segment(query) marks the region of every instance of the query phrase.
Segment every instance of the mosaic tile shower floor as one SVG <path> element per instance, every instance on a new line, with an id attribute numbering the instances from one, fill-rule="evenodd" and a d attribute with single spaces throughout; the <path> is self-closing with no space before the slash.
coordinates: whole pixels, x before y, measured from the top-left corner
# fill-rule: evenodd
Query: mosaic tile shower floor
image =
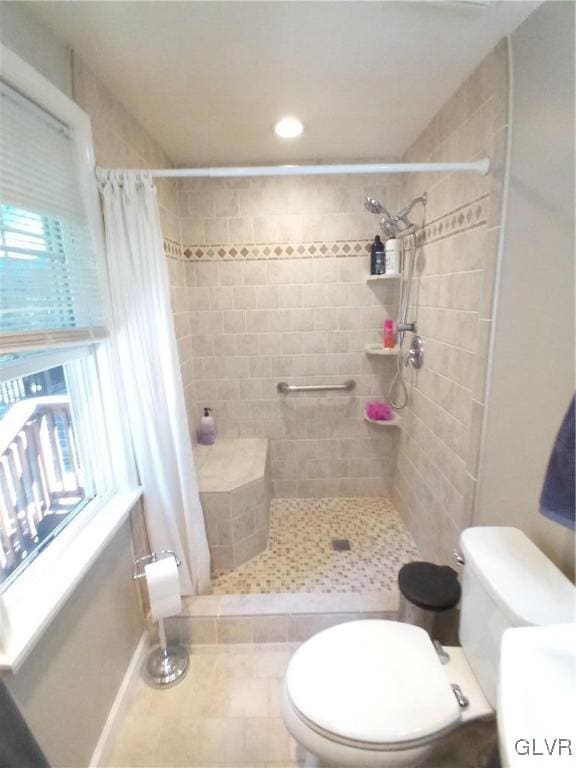
<path id="1" fill-rule="evenodd" d="M 418 551 L 399 514 L 387 498 L 325 499 L 276 499 L 272 502 L 268 548 L 262 553 L 233 571 L 216 575 L 213 581 L 213 594 L 231 594 L 305 592 L 335 593 L 366 592 L 391 589 L 395 586 L 399 569 L 403 564 L 420 558 Z M 352 548 L 348 551 L 333 551 L 332 539 L 348 539 Z"/>

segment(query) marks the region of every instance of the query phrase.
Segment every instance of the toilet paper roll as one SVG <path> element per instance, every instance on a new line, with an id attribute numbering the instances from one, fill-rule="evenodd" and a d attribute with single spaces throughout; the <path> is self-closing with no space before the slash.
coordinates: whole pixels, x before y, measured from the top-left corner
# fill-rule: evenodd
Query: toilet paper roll
<path id="1" fill-rule="evenodd" d="M 179 579 L 176 561 L 174 557 L 166 557 L 146 565 L 144 569 L 147 583 L 152 618 L 156 621 L 171 616 L 181 614 L 181 600 Z"/>

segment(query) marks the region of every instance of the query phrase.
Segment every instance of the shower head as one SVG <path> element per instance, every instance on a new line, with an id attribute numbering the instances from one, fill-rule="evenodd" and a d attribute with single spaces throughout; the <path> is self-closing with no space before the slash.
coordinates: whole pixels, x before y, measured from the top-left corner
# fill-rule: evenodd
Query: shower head
<path id="1" fill-rule="evenodd" d="M 378 214 L 382 212 L 382 208 L 380 203 L 375 199 L 367 196 L 364 202 L 364 206 L 369 212 L 374 214 Z"/>
<path id="2" fill-rule="evenodd" d="M 374 198 L 367 196 L 365 199 L 364 206 L 369 212 L 377 215 L 382 213 L 391 220 L 392 218 L 391 214 L 387 210 L 379 201 Z"/>
<path id="3" fill-rule="evenodd" d="M 383 214 L 385 215 L 380 224 L 382 231 L 386 238 L 395 238 L 397 232 L 393 216 L 379 201 L 374 198 L 367 196 L 365 199 L 364 206 L 369 212 L 376 215 Z"/>
<path id="4" fill-rule="evenodd" d="M 380 223 L 382 231 L 386 238 L 401 238 L 414 233 L 419 227 L 408 219 L 408 215 L 414 206 L 419 203 L 425 205 L 427 198 L 427 193 L 426 193 L 414 199 L 408 206 L 404 208 L 397 214 L 393 215 L 377 200 L 369 196 L 365 198 L 364 206 L 369 212 L 377 215 L 384 214 L 384 217 Z"/>

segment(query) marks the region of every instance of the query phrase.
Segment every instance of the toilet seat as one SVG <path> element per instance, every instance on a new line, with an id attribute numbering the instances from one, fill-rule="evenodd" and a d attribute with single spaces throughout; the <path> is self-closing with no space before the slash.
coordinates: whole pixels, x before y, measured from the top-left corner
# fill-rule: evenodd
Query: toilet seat
<path id="1" fill-rule="evenodd" d="M 427 633 L 418 627 L 393 621 L 364 620 L 339 625 L 323 631 L 311 638 L 298 649 L 291 660 L 286 677 L 286 691 L 293 709 L 305 724 L 327 739 L 361 749 L 378 750 L 404 749 L 428 742 L 456 726 L 460 720 L 460 711 L 450 684 Z"/>

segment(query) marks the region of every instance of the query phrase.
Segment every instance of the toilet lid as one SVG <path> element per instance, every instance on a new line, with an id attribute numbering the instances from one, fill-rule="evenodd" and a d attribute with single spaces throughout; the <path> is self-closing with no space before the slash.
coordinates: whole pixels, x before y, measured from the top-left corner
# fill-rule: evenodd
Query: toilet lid
<path id="1" fill-rule="evenodd" d="M 448 729 L 460 719 L 460 711 L 450 684 L 427 632 L 419 627 L 394 621 L 362 620 L 338 625 L 313 636 L 296 651 L 289 665 L 286 680 L 287 692 L 294 707 L 312 727 L 347 741 L 387 745 L 420 740 Z"/>

